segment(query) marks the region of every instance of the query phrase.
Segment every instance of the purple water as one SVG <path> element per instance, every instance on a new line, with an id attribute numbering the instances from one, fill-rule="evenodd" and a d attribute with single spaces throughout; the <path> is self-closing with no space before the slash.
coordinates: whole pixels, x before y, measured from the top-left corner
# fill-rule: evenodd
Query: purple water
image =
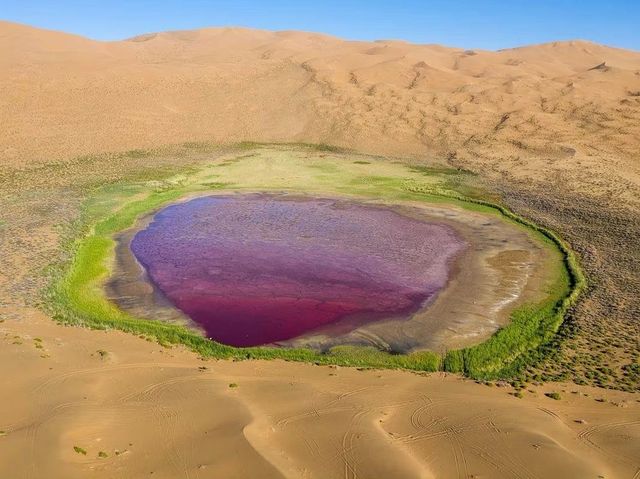
<path id="1" fill-rule="evenodd" d="M 411 219 L 389 209 L 327 199 L 293 199 L 281 196 L 246 195 L 203 197 L 170 206 L 157 213 L 149 226 L 135 235 L 131 244 L 132 251 L 146 269 L 151 280 L 171 302 L 205 330 L 208 337 L 225 344 L 236 346 L 262 345 L 290 339 L 331 324 L 345 332 L 366 322 L 389 318 L 407 317 L 418 310 L 446 284 L 449 262 L 462 247 L 462 242 L 449 226 Z"/>

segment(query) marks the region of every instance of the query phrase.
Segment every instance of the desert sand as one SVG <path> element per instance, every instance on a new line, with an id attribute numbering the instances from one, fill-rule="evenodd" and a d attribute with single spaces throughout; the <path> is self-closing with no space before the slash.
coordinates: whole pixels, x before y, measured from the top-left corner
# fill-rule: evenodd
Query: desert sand
<path id="1" fill-rule="evenodd" d="M 534 388 L 521 399 L 508 395 L 505 387 L 487 387 L 457 377 L 438 374 L 424 376 L 398 371 L 364 371 L 280 362 L 247 362 L 202 361 L 183 349 L 167 350 L 155 344 L 120 332 L 100 332 L 60 326 L 35 311 L 19 310 L 20 320 L 1 324 L 0 372 L 4 379 L 0 423 L 5 435 L 0 438 L 0 478 L 129 478 L 298 477 L 505 478 L 628 478 L 637 477 L 640 453 L 640 405 L 634 395 L 563 384 L 550 384 Z M 566 390 L 559 402 L 544 396 L 545 392 Z M 73 451 L 80 447 L 87 455 Z M 606 395 L 607 402 L 596 401 Z"/>
<path id="2" fill-rule="evenodd" d="M 271 32 L 238 28 L 225 28 L 155 33 L 115 42 L 98 42 L 72 35 L 3 22 L 0 27 L 0 83 L 4 89 L 0 104 L 0 160 L 19 165 L 108 151 L 118 151 L 191 141 L 288 141 L 323 142 L 377 154 L 409 154 L 427 157 L 457 157 L 480 169 L 492 167 L 515 176 L 551 177 L 558 174 L 580 183 L 583 189 L 605 187 L 592 174 L 613 175 L 621 184 L 640 181 L 640 166 L 636 160 L 640 136 L 640 53 L 608 47 L 584 41 L 561 42 L 497 51 L 464 50 L 433 45 L 415 45 L 399 41 L 357 42 L 303 32 Z M 582 164 L 580 176 L 572 167 Z"/>
<path id="3" fill-rule="evenodd" d="M 334 368 L 292 363 L 203 361 L 183 348 L 167 349 L 132 335 L 59 326 L 36 307 L 37 271 L 57 254 L 61 233 L 53 220 L 41 221 L 41 215 L 75 217 L 81 198 L 68 179 L 74 178 L 74 157 L 188 142 L 276 141 L 326 143 L 377 154 L 443 162 L 480 173 L 500 187 L 518 184 L 518 194 L 505 195 L 518 209 L 562 231 L 576 247 L 603 293 L 591 293 L 576 314 L 581 330 L 578 350 L 598 354 L 606 347 L 614 369 L 637 359 L 637 252 L 624 243 L 637 236 L 637 207 L 640 203 L 640 54 L 581 41 L 556 43 L 498 51 L 471 51 L 397 41 L 349 42 L 319 34 L 261 31 L 233 28 L 151 34 L 116 42 L 101 42 L 0 21 L 0 156 L 1 176 L 0 242 L 4 252 L 0 274 L 0 478 L 252 477 L 593 478 L 637 478 L 640 474 L 640 405 L 637 394 L 560 382 L 530 385 L 519 399 L 508 386 L 488 386 L 450 375 Z M 105 179 L 139 161 L 132 155 L 106 165 L 90 163 Z M 42 164 L 60 166 L 64 174 L 38 169 Z M 573 349 L 562 360 L 581 365 L 583 356 L 571 356 Z M 6 227 L 24 231 L 20 238 L 5 236 Z M 25 212 L 17 224 L 11 222 L 15 211 Z M 544 396 L 559 391 L 561 401 Z M 597 214 L 583 214 L 589 204 Z M 65 203 L 50 200 L 65 194 Z M 616 327 L 602 328 L 605 319 Z"/>

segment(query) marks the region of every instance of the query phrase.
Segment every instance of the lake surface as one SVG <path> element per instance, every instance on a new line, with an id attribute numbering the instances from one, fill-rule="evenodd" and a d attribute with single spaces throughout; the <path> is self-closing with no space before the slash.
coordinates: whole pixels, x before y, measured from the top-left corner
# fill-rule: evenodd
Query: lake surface
<path id="1" fill-rule="evenodd" d="M 261 194 L 202 197 L 166 207 L 155 215 L 152 222 L 132 238 L 131 250 L 146 270 L 151 281 L 170 301 L 202 328 L 210 338 L 227 345 L 248 346 L 271 344 L 320 331 L 347 332 L 367 322 L 407 318 L 420 309 L 446 285 L 451 262 L 464 243 L 450 226 L 410 218 L 388 208 L 332 199 L 311 199 Z"/>

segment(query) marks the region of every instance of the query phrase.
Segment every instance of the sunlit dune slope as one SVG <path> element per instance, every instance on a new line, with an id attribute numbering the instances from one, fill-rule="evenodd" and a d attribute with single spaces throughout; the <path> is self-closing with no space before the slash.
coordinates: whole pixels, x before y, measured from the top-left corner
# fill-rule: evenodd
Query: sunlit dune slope
<path id="1" fill-rule="evenodd" d="M 295 32 L 271 32 L 238 28 L 222 28 L 147 34 L 116 42 L 99 42 L 72 35 L 3 22 L 0 26 L 0 141 L 2 162 L 20 165 L 80 155 L 190 141 L 234 141 L 238 140 L 322 142 L 382 154 L 408 154 L 468 162 L 479 168 L 490 168 L 526 176 L 586 169 L 591 173 L 614 170 L 627 180 L 638 182 L 640 167 L 636 158 L 640 140 L 640 53 L 581 41 L 559 42 L 491 52 L 411 44 L 399 41 L 353 42 L 318 34 Z"/>

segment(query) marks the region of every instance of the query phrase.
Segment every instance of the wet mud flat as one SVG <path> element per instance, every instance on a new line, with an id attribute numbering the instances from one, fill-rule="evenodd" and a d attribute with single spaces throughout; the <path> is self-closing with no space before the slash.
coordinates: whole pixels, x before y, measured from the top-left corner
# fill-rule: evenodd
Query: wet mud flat
<path id="1" fill-rule="evenodd" d="M 338 344 L 370 345 L 396 352 L 463 344 L 483 339 L 507 320 L 509 309 L 527 297 L 535 296 L 544 280 L 539 264 L 544 263 L 544 251 L 525 232 L 493 217 L 446 206 L 419 207 L 414 205 L 392 206 L 346 200 L 265 194 L 203 196 L 169 206 L 141 221 L 135 229 L 122 233 L 118 239 L 115 274 L 108 286 L 108 295 L 126 310 L 142 317 L 181 322 L 200 329 L 208 337 L 225 344 L 247 346 L 274 344 L 285 346 L 309 346 L 322 349 Z"/>

